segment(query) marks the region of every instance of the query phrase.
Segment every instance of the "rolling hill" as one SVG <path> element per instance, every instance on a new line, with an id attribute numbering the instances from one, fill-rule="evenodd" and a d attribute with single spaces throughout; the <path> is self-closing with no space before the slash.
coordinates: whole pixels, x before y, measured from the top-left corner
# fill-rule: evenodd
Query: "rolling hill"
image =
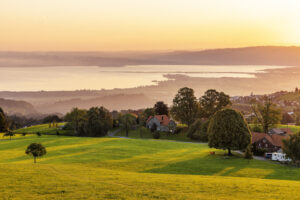
<path id="1" fill-rule="evenodd" d="M 44 135 L 40 137 L 30 135 L 17 137 L 11 140 L 1 139 L 0 156 L 0 173 L 2 183 L 0 187 L 0 195 L 8 199 L 132 199 L 299 199 L 300 179 L 300 169 L 263 161 L 254 160 L 249 163 L 244 159 L 237 156 L 224 160 L 223 151 L 210 149 L 204 144 L 199 144 L 176 142 L 157 140 L 109 138 L 95 138 L 52 136 Z M 37 164 L 33 164 L 33 159 L 24 153 L 25 147 L 33 142 L 42 143 L 46 148 L 48 153 L 43 158 L 39 159 Z M 217 151 L 215 156 L 208 155 L 210 151 Z"/>

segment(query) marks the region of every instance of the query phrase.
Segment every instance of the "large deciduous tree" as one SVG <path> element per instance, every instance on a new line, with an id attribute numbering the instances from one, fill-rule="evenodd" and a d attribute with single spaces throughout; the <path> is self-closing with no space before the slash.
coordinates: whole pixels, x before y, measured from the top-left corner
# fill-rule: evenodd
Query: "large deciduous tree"
<path id="1" fill-rule="evenodd" d="M 251 142 L 251 136 L 250 131 L 246 122 L 242 115 L 238 112 L 232 109 L 226 109 L 219 111 L 214 115 L 210 121 L 208 128 L 208 136 L 209 146 L 219 149 L 228 149 L 228 155 L 232 155 L 230 150 L 242 150 L 246 148 Z"/>
<path id="2" fill-rule="evenodd" d="M 300 165 L 300 132 L 299 132 L 296 134 L 291 135 L 288 139 L 284 140 L 283 141 L 284 146 L 283 147 L 283 152 L 285 153 L 287 157 L 291 158 L 294 163 L 298 165 Z"/>
<path id="3" fill-rule="evenodd" d="M 34 163 L 36 163 L 36 159 L 37 157 L 41 157 L 47 153 L 46 148 L 41 144 L 37 143 L 34 143 L 30 144 L 27 148 L 25 152 L 28 155 L 32 155 L 34 159 Z"/>
<path id="4" fill-rule="evenodd" d="M 218 111 L 224 108 L 228 105 L 231 105 L 231 103 L 229 95 L 228 95 L 223 92 L 219 92 L 213 89 L 209 89 L 211 90 L 207 90 L 203 96 L 199 99 L 200 105 L 200 111 L 199 113 L 201 118 L 209 118 L 215 114 Z"/>
<path id="5" fill-rule="evenodd" d="M 262 102 L 258 102 L 254 100 L 252 101 L 251 106 L 252 110 L 255 115 L 257 122 L 260 123 L 263 128 L 264 133 L 268 133 L 270 128 L 276 124 L 277 124 L 280 122 L 281 118 L 281 110 L 273 103 L 271 98 L 266 96 L 265 95 Z"/>
<path id="6" fill-rule="evenodd" d="M 194 94 L 194 90 L 190 88 L 185 87 L 180 89 L 173 100 L 173 105 L 171 111 L 173 118 L 183 123 L 188 125 L 192 124 L 195 120 L 197 116 L 198 110 L 198 105 L 197 100 Z"/>
<path id="7" fill-rule="evenodd" d="M 162 101 L 158 101 L 154 106 L 155 114 L 160 115 L 165 115 L 169 116 L 169 110 L 167 104 L 166 104 Z"/>

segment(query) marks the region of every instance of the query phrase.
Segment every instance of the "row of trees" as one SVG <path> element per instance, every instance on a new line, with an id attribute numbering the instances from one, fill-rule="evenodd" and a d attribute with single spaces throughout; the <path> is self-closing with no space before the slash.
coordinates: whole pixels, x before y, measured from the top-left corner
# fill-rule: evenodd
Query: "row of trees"
<path id="1" fill-rule="evenodd" d="M 109 111 L 103 107 L 93 107 L 88 110 L 81 109 L 75 108 L 70 112 L 66 114 L 65 119 L 68 123 L 67 123 L 66 127 L 69 128 L 73 129 L 76 135 L 81 136 L 88 136 L 93 137 L 104 136 L 107 134 L 108 130 L 112 128 L 112 119 L 111 115 Z"/>
<path id="2" fill-rule="evenodd" d="M 190 125 L 198 119 L 202 119 L 207 120 L 212 116 L 218 111 L 222 109 L 231 104 L 229 95 L 212 89 L 206 91 L 204 95 L 197 100 L 197 99 L 194 93 L 194 90 L 190 88 L 185 87 L 180 89 L 173 100 L 173 105 L 171 109 L 171 113 L 175 120 L 179 121 L 185 124 Z"/>

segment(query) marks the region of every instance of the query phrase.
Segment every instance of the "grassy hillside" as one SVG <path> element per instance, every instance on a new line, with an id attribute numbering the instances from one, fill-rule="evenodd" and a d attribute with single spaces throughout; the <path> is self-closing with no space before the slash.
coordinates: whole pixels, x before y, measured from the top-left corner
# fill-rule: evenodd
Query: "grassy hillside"
<path id="1" fill-rule="evenodd" d="M 32 126 L 24 128 L 19 129 L 15 131 L 14 132 L 14 133 L 19 134 L 25 133 L 28 134 L 37 134 L 35 133 L 40 132 L 42 134 L 51 135 L 55 135 L 57 131 L 62 135 L 71 135 L 74 133 L 70 130 L 62 130 L 60 127 L 64 125 L 66 123 L 58 123 L 58 127 L 53 127 L 49 128 L 49 124 L 44 124 Z"/>
<path id="2" fill-rule="evenodd" d="M 0 139 L 0 174 L 1 178 L 0 195 L 3 199 L 300 199 L 300 169 L 267 162 L 254 160 L 249 163 L 243 158 L 236 157 L 225 159 L 222 151 L 216 151 L 218 155 L 212 156 L 208 154 L 211 150 L 204 144 L 197 144 L 156 140 L 123 139 L 117 138 L 87 138 L 47 135 L 40 136 L 33 135 L 29 136 L 13 138 L 13 140 Z M 33 164 L 33 159 L 25 154 L 25 149 L 31 142 L 40 142 L 46 147 L 48 152 L 46 156 L 38 160 L 38 164 Z"/>
<path id="3" fill-rule="evenodd" d="M 160 132 L 160 139 L 174 140 L 177 141 L 196 142 L 195 140 L 191 140 L 191 139 L 187 137 L 187 135 L 186 131 L 182 130 L 181 132 L 177 134 L 173 134 L 167 135 L 167 133 L 165 132 Z M 130 138 L 148 139 L 152 139 L 153 137 L 151 131 L 148 129 L 144 129 L 141 133 L 141 129 L 139 128 L 135 130 L 130 130 L 128 136 Z M 125 137 L 126 135 L 126 134 L 125 130 L 122 130 L 115 135 L 116 136 L 120 136 Z"/>

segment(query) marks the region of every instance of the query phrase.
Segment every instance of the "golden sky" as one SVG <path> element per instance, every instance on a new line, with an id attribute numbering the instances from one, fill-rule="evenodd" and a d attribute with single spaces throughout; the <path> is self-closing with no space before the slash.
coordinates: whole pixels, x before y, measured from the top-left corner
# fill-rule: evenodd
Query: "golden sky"
<path id="1" fill-rule="evenodd" d="M 0 0 L 0 50 L 20 50 L 30 51 L 41 50 L 45 51 L 62 50 L 84 51 L 103 50 L 115 51 L 122 50 L 190 50 L 199 49 L 267 45 L 300 45 L 300 0 L 295 0 Z"/>

